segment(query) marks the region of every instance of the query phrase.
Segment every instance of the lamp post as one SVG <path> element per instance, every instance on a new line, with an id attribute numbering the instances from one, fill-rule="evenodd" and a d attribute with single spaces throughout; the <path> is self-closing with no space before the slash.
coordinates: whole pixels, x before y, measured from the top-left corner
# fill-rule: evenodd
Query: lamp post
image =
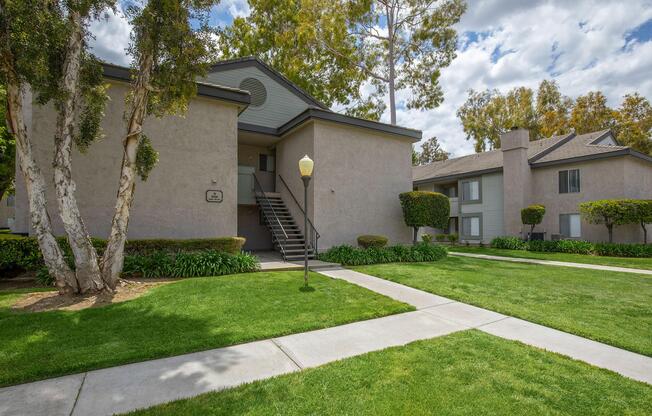
<path id="1" fill-rule="evenodd" d="M 307 244 L 308 234 L 308 186 L 313 172 L 314 162 L 306 154 L 299 162 L 299 169 L 304 186 L 304 285 L 307 286 L 308 282 L 308 248 Z"/>

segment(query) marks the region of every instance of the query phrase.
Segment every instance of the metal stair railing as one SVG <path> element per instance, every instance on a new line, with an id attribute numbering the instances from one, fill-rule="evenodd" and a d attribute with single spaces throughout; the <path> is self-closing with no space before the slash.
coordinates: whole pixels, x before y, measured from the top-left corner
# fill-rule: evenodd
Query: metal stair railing
<path id="1" fill-rule="evenodd" d="M 307 244 L 310 239 L 311 246 L 314 250 L 315 258 L 318 254 L 318 242 L 320 235 L 317 231 L 310 218 L 307 218 L 310 230 L 304 230 L 304 244 Z M 295 204 L 299 209 L 304 216 L 307 215 L 295 196 L 292 192 L 282 176 L 279 174 L 278 176 L 282 184 L 290 195 Z"/>
<path id="2" fill-rule="evenodd" d="M 275 211 L 273 206 L 267 197 L 262 187 L 255 174 L 253 174 L 254 182 L 254 191 L 257 197 L 258 195 L 257 201 L 262 209 L 263 216 L 268 225 L 273 236 L 279 243 L 280 250 L 284 260 L 286 259 L 286 255 L 284 245 L 280 243 L 277 233 L 272 226 L 272 224 L 277 224 L 282 232 L 282 236 L 285 241 L 289 238 L 284 227 Z M 271 211 L 271 215 L 267 215 L 269 211 Z M 261 198 L 265 203 L 261 202 Z M 269 207 L 269 210 L 265 209 Z"/>

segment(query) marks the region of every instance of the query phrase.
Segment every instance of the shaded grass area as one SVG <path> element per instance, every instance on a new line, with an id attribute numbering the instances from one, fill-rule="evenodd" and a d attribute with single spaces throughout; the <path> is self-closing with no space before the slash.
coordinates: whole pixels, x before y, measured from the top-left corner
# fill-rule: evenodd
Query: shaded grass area
<path id="1" fill-rule="evenodd" d="M 56 311 L 35 313 L 13 312 L 9 308 L 19 295 L 12 292 L 0 292 L 0 385 L 13 384 L 87 370 L 219 347 L 337 325 L 412 310 L 412 307 L 351 284 L 312 273 L 309 278 L 313 291 L 301 291 L 303 272 L 258 272 L 256 273 L 215 277 L 188 279 L 158 287 L 137 299 L 104 307 L 73 311 Z"/>
<path id="2" fill-rule="evenodd" d="M 389 264 L 356 267 L 355 270 L 460 301 L 531 321 L 547 326 L 643 354 L 652 357 L 652 309 L 650 305 L 652 298 L 652 276 L 624 273 L 477 259 L 453 256 L 435 263 Z"/>
<path id="3" fill-rule="evenodd" d="M 336 362 L 321 367 L 257 382 L 221 392 L 207 394 L 131 413 L 132 416 L 199 415 L 381 415 L 539 415 L 562 414 L 580 415 L 647 414 L 652 406 L 652 387 L 564 357 L 471 330 L 430 340 L 418 342 Z"/>
<path id="4" fill-rule="evenodd" d="M 575 254 L 561 253 L 534 252 L 523 250 L 514 250 L 477 247 L 453 246 L 448 249 L 452 252 L 458 252 L 502 256 L 507 257 L 570 262 L 601 265 L 619 267 L 624 267 L 648 270 L 652 270 L 652 258 L 635 258 L 613 257 Z"/>
<path id="5" fill-rule="evenodd" d="M 12 234 L 10 229 L 0 229 L 0 240 L 5 239 L 17 239 L 24 238 L 26 237 L 16 234 Z"/>

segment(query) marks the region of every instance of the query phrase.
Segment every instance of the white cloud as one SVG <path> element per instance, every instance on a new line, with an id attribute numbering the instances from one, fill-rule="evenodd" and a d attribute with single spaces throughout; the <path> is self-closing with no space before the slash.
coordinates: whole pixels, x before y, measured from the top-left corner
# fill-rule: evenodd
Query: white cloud
<path id="1" fill-rule="evenodd" d="M 535 88 L 542 79 L 556 79 L 563 93 L 574 97 L 592 90 L 603 90 L 612 106 L 618 106 L 624 94 L 635 91 L 652 100 L 652 80 L 649 75 L 652 64 L 652 41 L 626 44 L 625 34 L 652 18 L 652 6 L 649 0 L 633 0 L 626 2 L 562 1 L 531 2 L 512 0 L 471 1 L 467 12 L 458 26 L 462 47 L 451 66 L 443 70 L 440 81 L 444 91 L 445 101 L 439 108 L 431 111 L 398 110 L 398 124 L 423 129 L 425 140 L 436 134 L 445 149 L 457 155 L 473 152 L 472 143 L 465 140 L 456 112 L 466 99 L 468 89 L 496 88 L 502 91 L 521 85 Z M 511 51 L 494 62 L 490 57 L 498 46 L 502 52 Z"/>
<path id="2" fill-rule="evenodd" d="M 129 43 L 131 27 L 123 13 L 121 8 L 118 6 L 117 12 L 109 11 L 101 18 L 92 22 L 89 29 L 94 36 L 90 43 L 93 52 L 100 58 L 108 62 L 121 65 L 129 65 L 129 59 L 126 53 L 126 49 Z"/>

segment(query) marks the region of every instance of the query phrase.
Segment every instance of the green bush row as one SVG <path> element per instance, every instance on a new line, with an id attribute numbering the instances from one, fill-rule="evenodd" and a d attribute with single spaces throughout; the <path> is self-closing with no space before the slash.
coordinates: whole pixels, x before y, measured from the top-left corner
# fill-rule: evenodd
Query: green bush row
<path id="1" fill-rule="evenodd" d="M 147 278 L 170 277 L 190 277 L 215 276 L 258 271 L 260 266 L 256 257 L 247 253 L 231 254 L 213 250 L 206 251 L 170 253 L 163 251 L 154 252 L 147 255 L 129 255 L 125 257 L 122 275 L 126 277 L 143 277 Z"/>
<path id="2" fill-rule="evenodd" d="M 235 254 L 240 253 L 246 240 L 240 237 L 223 237 L 210 239 L 190 239 L 184 240 L 160 239 L 128 240 L 125 245 L 125 255 L 146 255 L 157 252 L 178 253 L 210 250 Z M 0 272 L 14 270 L 22 270 L 33 271 L 41 269 L 44 265 L 38 243 L 35 238 L 22 238 L 20 239 L 12 239 L 0 240 Z M 71 266 L 73 262 L 72 253 L 66 238 L 57 238 L 58 242 Z M 106 240 L 93 239 L 92 243 L 100 255 L 106 247 Z"/>
<path id="3" fill-rule="evenodd" d="M 361 235 L 357 237 L 357 242 L 360 247 L 365 248 L 376 247 L 378 248 L 386 246 L 389 240 L 386 236 L 378 235 Z"/>
<path id="4" fill-rule="evenodd" d="M 357 265 L 363 265 L 398 262 L 427 262 L 439 260 L 447 256 L 447 250 L 443 246 L 424 243 L 420 243 L 413 246 L 403 246 L 399 245 L 381 248 L 373 247 L 365 249 L 344 245 L 332 247 L 320 255 L 320 260 L 354 266 Z"/>
<path id="5" fill-rule="evenodd" d="M 555 252 L 606 256 L 625 257 L 652 257 L 652 245 L 638 244 L 608 243 L 595 243 L 579 240 L 567 240 L 549 241 L 535 240 L 527 242 L 517 237 L 505 236 L 507 237 L 496 237 L 491 242 L 491 246 L 495 248 L 518 250 L 525 250 L 539 252 Z"/>

